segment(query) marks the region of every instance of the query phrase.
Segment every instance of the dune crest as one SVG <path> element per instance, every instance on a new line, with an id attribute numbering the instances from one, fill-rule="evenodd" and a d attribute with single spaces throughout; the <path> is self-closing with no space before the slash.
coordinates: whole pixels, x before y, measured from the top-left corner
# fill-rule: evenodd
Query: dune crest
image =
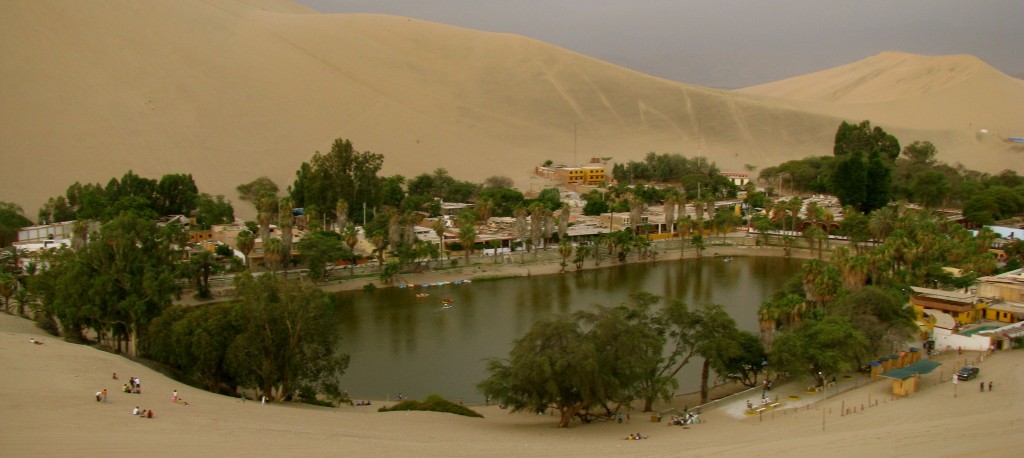
<path id="1" fill-rule="evenodd" d="M 993 77 L 997 74 L 1009 78 L 977 58 L 969 55 L 924 56 L 892 51 L 888 51 L 853 63 L 779 81 L 742 89 L 740 92 L 792 99 L 827 102 L 852 103 L 871 103 L 924 96 L 975 78 Z"/>

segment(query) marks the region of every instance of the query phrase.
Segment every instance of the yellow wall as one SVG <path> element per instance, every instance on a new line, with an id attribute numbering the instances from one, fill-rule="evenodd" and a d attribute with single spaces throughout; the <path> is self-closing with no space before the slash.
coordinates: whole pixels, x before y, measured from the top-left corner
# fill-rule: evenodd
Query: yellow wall
<path id="1" fill-rule="evenodd" d="M 984 312 L 985 319 L 989 320 L 998 321 L 1009 323 L 1016 323 L 1017 321 L 1014 317 L 1013 313 L 1004 311 L 985 309 Z"/>

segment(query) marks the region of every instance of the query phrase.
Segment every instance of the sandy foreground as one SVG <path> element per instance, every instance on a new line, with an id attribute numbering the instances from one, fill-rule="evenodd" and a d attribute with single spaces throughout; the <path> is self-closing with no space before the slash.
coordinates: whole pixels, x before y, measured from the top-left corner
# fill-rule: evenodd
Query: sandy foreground
<path id="1" fill-rule="evenodd" d="M 783 454 L 803 456 L 842 455 L 944 456 L 959 455 L 1017 456 L 1019 429 L 1024 426 L 1021 383 L 1024 376 L 1024 351 L 1000 352 L 979 362 L 981 381 L 993 381 L 995 391 L 979 393 L 976 380 L 954 386 L 948 380 L 955 364 L 981 359 L 979 354 L 941 355 L 942 368 L 922 378 L 922 390 L 907 399 L 892 399 L 887 381 L 870 382 L 858 376 L 845 383 L 844 391 L 824 401 L 824 416 L 818 394 L 803 393 L 803 382 L 784 384 L 773 390 L 789 406 L 760 418 L 743 415 L 745 400 L 759 398 L 758 389 L 721 403 L 703 413 L 704 423 L 686 428 L 651 422 L 649 415 L 633 411 L 629 423 L 601 422 L 558 430 L 554 416 L 510 413 L 493 406 L 473 406 L 486 417 L 478 419 L 435 413 L 378 413 L 375 406 L 330 408 L 301 405 L 246 402 L 189 387 L 120 356 L 63 341 L 43 333 L 27 320 L 0 314 L 0 398 L 5 408 L 0 420 L 0 456 L 105 456 L 129 454 L 151 456 L 321 456 L 356 453 L 360 456 L 670 456 L 689 455 L 763 456 Z M 142 380 L 143 394 L 122 394 L 118 388 L 134 375 Z M 130 414 L 134 406 L 155 411 L 155 419 L 141 419 Z M 95 402 L 94 392 L 108 388 L 109 403 Z M 171 392 L 176 389 L 189 406 L 171 403 Z M 625 441 L 626 434 L 638 432 L 650 438 L 642 441 Z M 693 405 L 691 397 L 679 397 L 673 406 Z M 841 416 L 841 408 L 856 408 L 858 412 Z M 30 342 L 32 338 L 45 342 L 39 346 Z"/>

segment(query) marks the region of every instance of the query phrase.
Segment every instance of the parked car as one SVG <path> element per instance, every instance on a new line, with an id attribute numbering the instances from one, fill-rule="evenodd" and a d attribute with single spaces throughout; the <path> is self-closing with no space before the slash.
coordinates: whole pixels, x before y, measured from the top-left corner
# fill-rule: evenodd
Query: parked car
<path id="1" fill-rule="evenodd" d="M 970 380 L 978 376 L 980 370 L 976 367 L 970 366 L 966 366 L 957 371 L 956 375 L 959 380 Z"/>

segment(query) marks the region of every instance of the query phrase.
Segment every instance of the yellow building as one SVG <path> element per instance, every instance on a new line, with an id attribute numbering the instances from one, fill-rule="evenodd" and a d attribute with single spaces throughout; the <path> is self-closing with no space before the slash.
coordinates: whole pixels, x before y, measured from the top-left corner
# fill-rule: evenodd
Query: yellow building
<path id="1" fill-rule="evenodd" d="M 911 295 L 910 302 L 914 309 L 919 321 L 922 320 L 925 310 L 933 310 L 942 312 L 952 317 L 954 321 L 963 324 L 970 324 L 982 319 L 989 302 L 979 299 L 976 294 L 917 287 L 912 287 L 914 294 Z"/>
<path id="2" fill-rule="evenodd" d="M 566 184 L 581 184 L 591 186 L 598 186 L 604 183 L 607 179 L 604 167 L 600 166 L 585 166 L 581 167 L 559 167 L 554 169 L 554 178 Z"/>
<path id="3" fill-rule="evenodd" d="M 985 311 L 985 319 L 993 321 L 998 321 L 1008 323 L 1016 323 L 1024 321 L 1024 303 L 995 301 L 988 306 Z"/>
<path id="4" fill-rule="evenodd" d="M 986 311 L 985 319 L 1010 323 L 1024 322 L 1024 269 L 1018 269 L 1013 271 L 1003 273 L 998 275 L 982 277 L 978 279 L 978 295 L 992 302 Z"/>

